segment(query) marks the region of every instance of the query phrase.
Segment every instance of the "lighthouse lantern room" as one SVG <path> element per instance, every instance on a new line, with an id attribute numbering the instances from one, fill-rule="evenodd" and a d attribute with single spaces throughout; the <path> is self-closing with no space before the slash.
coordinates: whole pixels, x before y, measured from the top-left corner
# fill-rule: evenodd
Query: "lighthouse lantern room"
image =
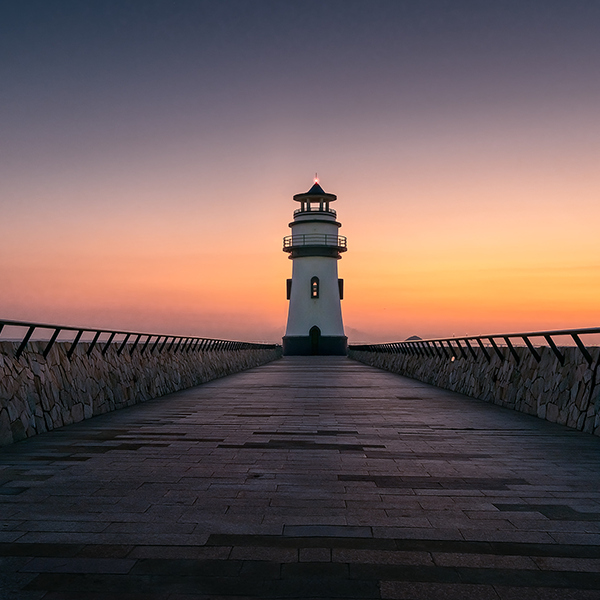
<path id="1" fill-rule="evenodd" d="M 295 195 L 294 200 L 300 203 L 300 208 L 294 211 L 294 218 L 290 224 L 291 234 L 283 238 L 283 250 L 288 253 L 293 263 L 292 278 L 287 280 L 287 297 L 290 302 L 286 333 L 283 339 L 283 355 L 345 355 L 347 350 L 347 338 L 344 333 L 340 301 L 343 297 L 343 280 L 338 278 L 337 262 L 347 249 L 346 238 L 339 235 L 340 224 L 336 219 L 336 211 L 330 208 L 330 204 L 337 199 L 336 195 L 324 192 L 316 177 L 314 184 L 308 192 Z"/>

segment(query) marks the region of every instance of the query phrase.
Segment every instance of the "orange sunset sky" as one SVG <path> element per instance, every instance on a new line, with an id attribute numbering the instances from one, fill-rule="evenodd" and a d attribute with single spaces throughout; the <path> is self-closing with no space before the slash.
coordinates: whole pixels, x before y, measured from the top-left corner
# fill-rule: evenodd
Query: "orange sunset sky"
<path id="1" fill-rule="evenodd" d="M 311 187 L 315 170 L 325 191 L 339 195 L 335 207 L 350 248 L 338 265 L 345 282 L 344 320 L 350 342 L 399 340 L 414 334 L 426 337 L 600 325 L 600 4 L 591 1 L 559 2 L 248 2 L 126 3 L 24 2 L 0 7 L 0 104 L 0 318 L 248 340 L 281 341 L 288 311 L 284 285 L 292 266 L 280 247 L 296 206 L 291 197 Z"/>

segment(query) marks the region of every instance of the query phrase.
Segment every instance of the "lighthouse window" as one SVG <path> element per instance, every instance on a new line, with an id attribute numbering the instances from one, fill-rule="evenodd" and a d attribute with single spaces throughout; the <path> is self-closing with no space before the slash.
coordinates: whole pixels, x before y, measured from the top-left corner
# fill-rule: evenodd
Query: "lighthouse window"
<path id="1" fill-rule="evenodd" d="M 311 298 L 318 298 L 319 296 L 319 278 L 314 276 L 311 280 Z"/>

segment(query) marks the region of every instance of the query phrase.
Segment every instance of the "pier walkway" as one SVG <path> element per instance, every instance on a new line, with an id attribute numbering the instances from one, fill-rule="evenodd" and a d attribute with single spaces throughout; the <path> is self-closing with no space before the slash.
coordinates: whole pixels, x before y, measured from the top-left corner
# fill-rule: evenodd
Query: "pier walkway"
<path id="1" fill-rule="evenodd" d="M 512 600 L 600 599 L 600 438 L 585 434 L 338 357 L 293 357 L 29 439 L 0 449 L 0 598 L 60 600 L 188 600 L 237 598 L 360 598 Z"/>

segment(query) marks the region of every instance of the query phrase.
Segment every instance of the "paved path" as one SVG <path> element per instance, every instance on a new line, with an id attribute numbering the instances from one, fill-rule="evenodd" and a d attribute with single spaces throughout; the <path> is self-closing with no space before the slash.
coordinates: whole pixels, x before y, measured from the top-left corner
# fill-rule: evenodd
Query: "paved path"
<path id="1" fill-rule="evenodd" d="M 238 598 L 379 598 L 483 600 L 600 598 L 600 439 L 341 358 L 306 357 L 286 359 L 119 412 L 108 414 L 0 450 L 0 598 L 171 600 Z"/>

